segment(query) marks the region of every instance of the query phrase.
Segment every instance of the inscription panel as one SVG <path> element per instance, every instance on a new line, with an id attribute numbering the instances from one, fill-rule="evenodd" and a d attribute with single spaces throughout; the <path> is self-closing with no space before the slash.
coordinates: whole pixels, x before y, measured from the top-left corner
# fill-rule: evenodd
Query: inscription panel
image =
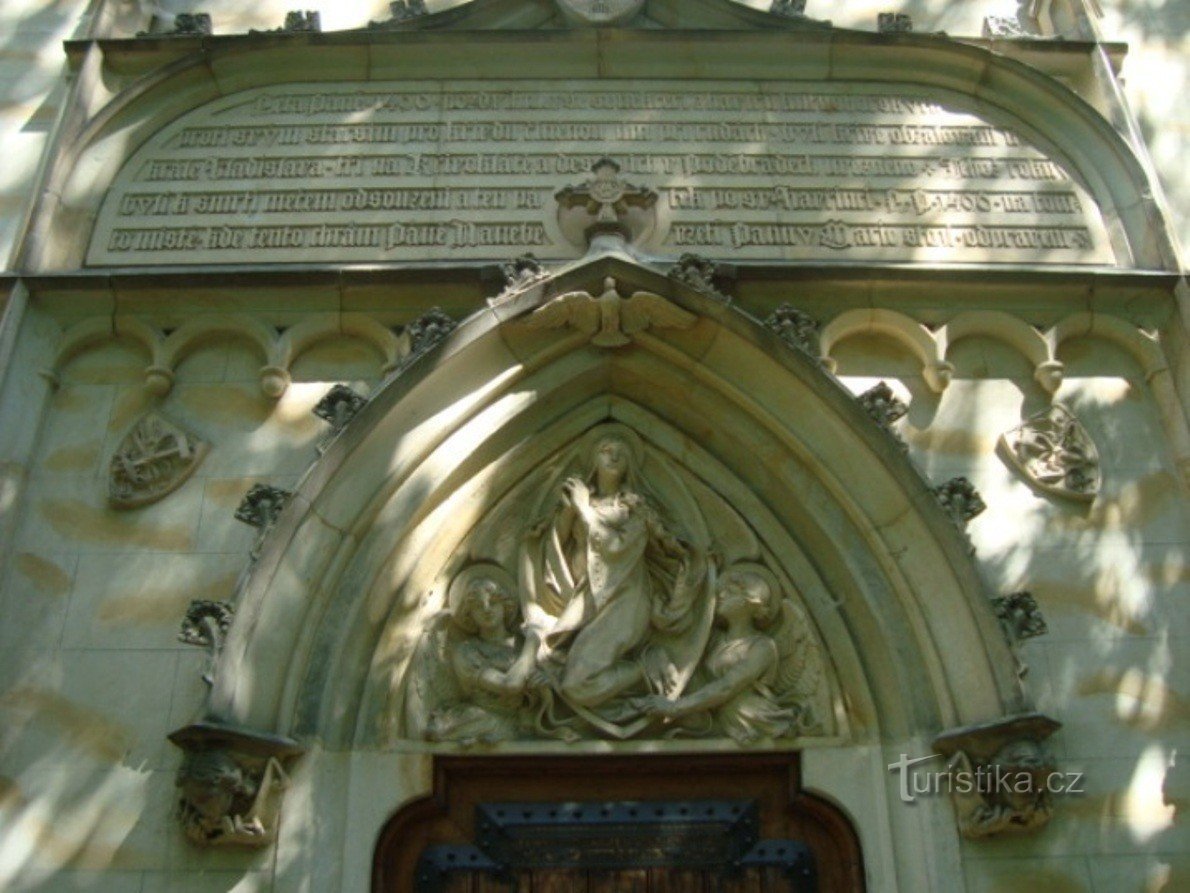
<path id="1" fill-rule="evenodd" d="M 744 260 L 822 259 L 1084 264 L 1114 262 L 1100 215 L 1089 195 L 1061 167 L 1010 131 L 928 97 L 884 92 L 872 85 L 815 85 L 812 91 L 776 82 L 495 82 L 441 82 L 280 85 L 237 93 L 188 113 L 149 140 L 121 170 L 103 205 L 87 256 L 89 265 L 501 259 L 529 250 L 543 258 L 576 258 L 584 247 L 567 241 L 557 223 L 554 192 L 583 181 L 598 157 L 612 156 L 627 179 L 658 190 L 657 222 L 643 248 L 663 255 L 694 251 Z"/>

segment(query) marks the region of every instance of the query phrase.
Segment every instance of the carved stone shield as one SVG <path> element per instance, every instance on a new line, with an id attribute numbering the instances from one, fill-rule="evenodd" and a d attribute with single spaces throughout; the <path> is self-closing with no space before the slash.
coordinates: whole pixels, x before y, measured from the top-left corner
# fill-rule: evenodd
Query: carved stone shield
<path id="1" fill-rule="evenodd" d="M 1096 447 L 1081 422 L 1064 406 L 1056 403 L 1048 409 L 1032 416 L 1019 426 L 1001 435 L 1001 446 L 1009 462 L 1031 483 L 1045 492 L 1079 501 L 1092 501 L 1098 493 L 1101 485 L 1100 461 Z"/>
<path id="2" fill-rule="evenodd" d="M 151 411 L 142 416 L 124 438 L 112 457 L 109 468 L 108 501 L 114 508 L 132 508 L 155 502 L 179 487 L 191 475 L 208 451 L 209 445 L 157 412 Z"/>
<path id="3" fill-rule="evenodd" d="M 644 5 L 644 0 L 558 0 L 559 5 L 567 18 L 574 22 L 589 25 L 604 25 L 617 24 L 627 21 L 637 14 Z"/>

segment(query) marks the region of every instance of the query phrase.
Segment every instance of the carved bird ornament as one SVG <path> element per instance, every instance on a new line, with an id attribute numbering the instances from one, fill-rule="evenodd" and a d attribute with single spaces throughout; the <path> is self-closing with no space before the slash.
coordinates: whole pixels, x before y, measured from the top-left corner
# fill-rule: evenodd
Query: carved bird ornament
<path id="1" fill-rule="evenodd" d="M 620 297 L 614 278 L 608 277 L 604 282 L 604 291 L 597 296 L 581 291 L 565 293 L 553 299 L 532 313 L 526 323 L 532 329 L 574 328 L 589 336 L 591 343 L 601 347 L 619 347 L 631 343 L 634 335 L 648 328 L 668 328 L 687 329 L 695 323 L 696 317 L 659 295 L 639 290 L 626 299 Z"/>

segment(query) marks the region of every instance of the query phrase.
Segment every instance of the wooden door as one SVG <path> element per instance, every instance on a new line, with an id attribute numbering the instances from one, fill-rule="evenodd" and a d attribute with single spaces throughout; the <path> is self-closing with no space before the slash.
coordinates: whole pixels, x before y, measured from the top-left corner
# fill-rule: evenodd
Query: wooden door
<path id="1" fill-rule="evenodd" d="M 511 880 L 498 880 L 482 872 L 456 872 L 442 889 L 442 893 L 803 893 L 779 868 L 746 868 L 738 877 L 726 878 L 717 872 L 674 868 L 651 868 L 646 869 L 608 870 L 540 869 L 517 872 Z"/>

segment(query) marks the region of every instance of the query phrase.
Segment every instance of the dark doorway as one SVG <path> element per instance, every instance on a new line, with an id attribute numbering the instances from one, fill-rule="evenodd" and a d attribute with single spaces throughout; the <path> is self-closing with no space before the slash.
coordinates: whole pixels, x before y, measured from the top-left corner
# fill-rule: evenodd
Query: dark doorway
<path id="1" fill-rule="evenodd" d="M 862 862 L 857 839 L 845 817 L 832 806 L 801 791 L 796 754 L 745 755 L 437 758 L 432 795 L 404 806 L 385 826 L 376 847 L 373 889 L 377 893 L 552 893 L 557 890 L 578 893 L 846 893 L 864 890 Z"/>

